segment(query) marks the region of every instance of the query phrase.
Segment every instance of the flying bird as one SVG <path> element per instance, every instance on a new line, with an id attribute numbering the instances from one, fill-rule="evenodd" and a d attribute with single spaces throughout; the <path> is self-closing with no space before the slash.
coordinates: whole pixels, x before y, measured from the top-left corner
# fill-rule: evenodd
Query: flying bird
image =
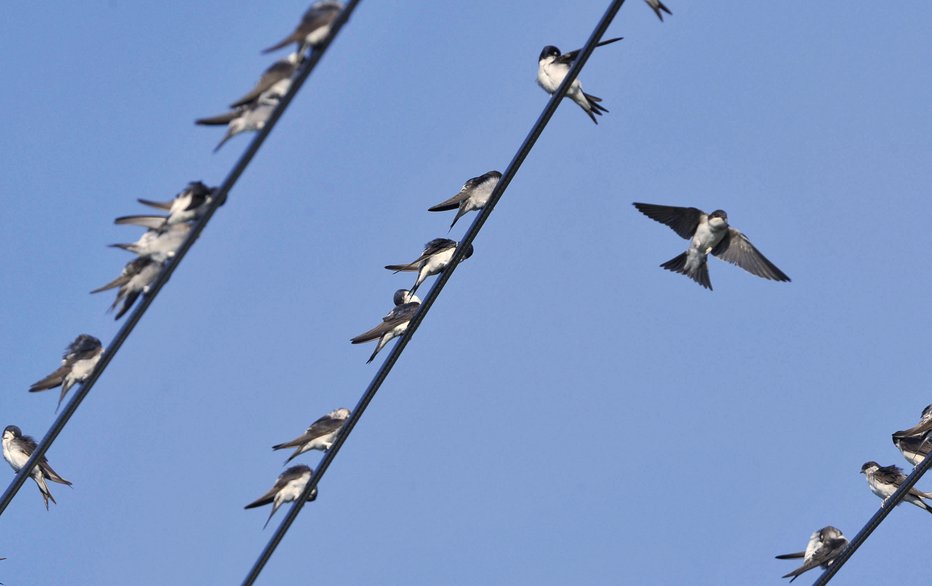
<path id="1" fill-rule="evenodd" d="M 263 94 L 273 94 L 282 96 L 290 89 L 292 78 L 302 60 L 302 53 L 295 52 L 290 54 L 285 58 L 276 62 L 265 71 L 255 86 L 244 96 L 229 106 L 235 108 L 246 105 L 256 100 Z"/>
<path id="2" fill-rule="evenodd" d="M 227 113 L 213 117 L 197 119 L 195 124 L 211 126 L 227 125 L 227 133 L 214 149 L 215 153 L 231 138 L 240 133 L 250 131 L 258 131 L 262 129 L 279 103 L 280 98 L 279 94 L 264 93 L 256 100 Z"/>
<path id="3" fill-rule="evenodd" d="M 190 182 L 186 188 L 176 195 L 174 199 L 166 202 L 162 202 L 145 199 L 136 199 L 139 203 L 151 207 L 168 211 L 168 216 L 154 215 L 135 215 L 116 218 L 114 223 L 120 225 L 136 225 L 148 228 L 160 229 L 168 225 L 193 221 L 199 219 L 213 200 L 214 189 L 208 187 L 200 181 Z"/>
<path id="4" fill-rule="evenodd" d="M 551 95 L 555 93 L 565 78 L 580 53 L 581 49 L 562 54 L 557 47 L 549 45 L 544 47 L 540 54 L 537 81 L 541 88 Z M 598 103 L 603 100 L 583 91 L 580 80 L 578 78 L 573 81 L 565 96 L 579 105 L 591 119 L 594 123 L 598 124 L 596 116 L 609 111 Z M 602 46 L 622 40 L 622 36 L 597 43 L 596 47 Z"/>
<path id="5" fill-rule="evenodd" d="M 385 315 L 381 324 L 351 339 L 352 344 L 364 343 L 375 339 L 379 340 L 377 346 L 368 360 L 367 364 L 372 362 L 381 349 L 393 338 L 403 335 L 406 331 L 409 323 L 418 311 L 420 304 L 420 298 L 403 289 L 395 292 L 394 297 L 395 308 Z"/>
<path id="6" fill-rule="evenodd" d="M 324 451 L 329 450 L 350 414 L 350 410 L 346 408 L 338 408 L 321 417 L 315 421 L 306 429 L 305 433 L 293 440 L 273 446 L 273 450 L 295 447 L 297 449 L 287 458 L 286 463 L 303 453 L 314 449 Z"/>
<path id="7" fill-rule="evenodd" d="M 467 180 L 458 193 L 450 198 L 427 209 L 432 212 L 458 209 L 456 216 L 450 226 L 450 230 L 462 216 L 470 211 L 482 209 L 487 203 L 492 192 L 499 181 L 502 175 L 499 171 L 493 170 L 481 175 Z"/>
<path id="8" fill-rule="evenodd" d="M 643 203 L 633 203 L 637 209 L 650 218 L 671 227 L 680 237 L 690 240 L 690 245 L 686 252 L 660 265 L 665 269 L 686 275 L 707 289 L 712 290 L 707 264 L 707 257 L 710 252 L 721 259 L 736 265 L 753 274 L 766 279 L 789 282 L 790 278 L 760 253 L 743 233 L 728 224 L 726 211 L 716 210 L 708 214 L 696 208 L 659 205 Z"/>
<path id="9" fill-rule="evenodd" d="M 317 48 L 329 36 L 332 24 L 344 7 L 341 1 L 327 0 L 322 0 L 312 4 L 303 16 L 301 21 L 292 33 L 276 44 L 263 50 L 262 53 L 269 53 L 282 48 L 292 43 L 298 43 L 298 53 L 304 54 L 308 47 Z"/>
<path id="10" fill-rule="evenodd" d="M 651 8 L 655 13 L 662 23 L 663 19 L 662 11 L 672 16 L 672 12 L 659 0 L 644 0 Z"/>
<path id="11" fill-rule="evenodd" d="M 803 565 L 782 577 L 783 578 L 791 578 L 790 582 L 794 581 L 798 576 L 818 566 L 827 569 L 833 562 L 847 547 L 848 541 L 839 529 L 831 526 L 827 526 L 811 534 L 806 551 L 775 556 L 778 559 L 790 559 L 803 558 Z"/>
<path id="12" fill-rule="evenodd" d="M 116 315 L 115 319 L 122 317 L 136 301 L 140 294 L 148 293 L 149 288 L 161 272 L 163 263 L 149 256 L 143 256 L 135 259 L 126 264 L 120 276 L 109 283 L 92 291 L 92 294 L 119 287 L 117 296 L 109 311 L 113 311 L 122 300 L 123 305 Z"/>
<path id="13" fill-rule="evenodd" d="M 149 228 L 135 243 L 121 244 L 112 244 L 109 246 L 133 252 L 139 256 L 149 256 L 156 260 L 161 261 L 172 257 L 185 241 L 193 228 L 193 224 L 185 223 L 177 223 L 175 224 L 166 224 L 159 228 Z"/>
<path id="14" fill-rule="evenodd" d="M 299 498 L 314 471 L 306 465 L 297 465 L 289 468 L 279 475 L 273 487 L 261 497 L 243 508 L 248 509 L 254 508 L 272 503 L 273 507 L 263 528 L 267 527 L 268 523 L 279 507 L 286 502 L 291 502 Z M 315 487 L 307 498 L 308 503 L 317 499 L 317 488 Z"/>
<path id="15" fill-rule="evenodd" d="M 77 383 L 83 383 L 91 374 L 99 361 L 104 349 L 98 338 L 85 334 L 81 334 L 68 346 L 64 354 L 59 368 L 42 379 L 32 384 L 29 389 L 31 393 L 50 389 L 61 386 L 60 397 L 56 411 L 72 386 Z"/>
<path id="16" fill-rule="evenodd" d="M 457 242 L 446 238 L 436 238 L 427 243 L 423 252 L 418 258 L 407 264 L 388 265 L 384 268 L 397 272 L 404 271 L 418 272 L 415 284 L 410 288 L 412 295 L 427 277 L 439 274 L 448 266 L 457 248 Z M 463 260 L 469 258 L 473 252 L 473 246 L 469 244 L 464 253 Z"/>
<path id="17" fill-rule="evenodd" d="M 866 475 L 867 482 L 872 492 L 883 500 L 881 507 L 886 506 L 888 499 L 900 486 L 906 480 L 906 476 L 900 468 L 894 465 L 882 467 L 874 461 L 869 461 L 862 466 L 861 473 Z M 931 513 L 932 507 L 921 499 L 925 498 L 932 498 L 932 494 L 919 491 L 915 488 L 911 488 L 903 500 Z"/>
<path id="18" fill-rule="evenodd" d="M 32 437 L 23 435 L 19 427 L 12 425 L 8 425 L 3 432 L 2 439 L 3 457 L 11 466 L 15 472 L 19 472 L 29 459 L 37 447 L 37 443 Z M 47 480 L 71 486 L 71 482 L 63 478 L 52 469 L 46 458 L 42 457 L 32 470 L 30 475 L 38 486 L 47 510 L 49 509 L 49 500 L 57 504 L 48 487 L 46 481 Z"/>

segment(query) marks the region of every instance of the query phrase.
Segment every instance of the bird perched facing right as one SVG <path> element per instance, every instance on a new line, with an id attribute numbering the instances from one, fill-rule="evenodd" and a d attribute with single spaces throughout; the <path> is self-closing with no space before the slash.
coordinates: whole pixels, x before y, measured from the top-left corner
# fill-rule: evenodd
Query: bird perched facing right
<path id="1" fill-rule="evenodd" d="M 539 56 L 539 64 L 537 76 L 537 81 L 541 88 L 551 95 L 555 93 L 565 78 L 580 52 L 581 48 L 562 55 L 557 47 L 549 45 L 543 48 Z M 596 116 L 609 111 L 599 104 L 601 98 L 585 93 L 582 88 L 580 80 L 576 78 L 572 83 L 565 96 L 579 105 L 586 113 L 594 123 L 598 124 Z M 600 42 L 595 46 L 598 47 L 619 41 L 623 37 L 619 37 Z"/>
<path id="2" fill-rule="evenodd" d="M 312 469 L 305 465 L 297 465 L 289 468 L 279 475 L 273 487 L 261 497 L 244 507 L 246 510 L 272 503 L 273 507 L 263 528 L 267 527 L 268 523 L 277 510 L 282 504 L 297 500 L 300 496 L 313 473 Z M 317 491 L 316 486 L 307 498 L 308 503 L 317 499 Z"/>
<path id="3" fill-rule="evenodd" d="M 135 259 L 126 264 L 119 277 L 107 284 L 92 291 L 92 294 L 119 287 L 117 296 L 109 311 L 113 310 L 122 302 L 122 307 L 116 314 L 115 319 L 122 317 L 130 308 L 141 294 L 148 293 L 150 287 L 162 270 L 163 262 L 150 256 L 143 256 Z"/>
<path id="4" fill-rule="evenodd" d="M 429 208 L 428 211 L 434 212 L 439 211 L 458 210 L 450 226 L 450 230 L 462 216 L 471 211 L 483 209 L 487 204 L 492 192 L 498 183 L 502 175 L 499 171 L 493 170 L 476 177 L 471 178 L 465 182 L 458 193 L 444 201 Z"/>
<path id="5" fill-rule="evenodd" d="M 410 289 L 410 293 L 414 293 L 419 286 L 426 278 L 443 272 L 452 259 L 458 245 L 456 241 L 444 238 L 436 238 L 427 243 L 423 252 L 419 257 L 410 263 L 384 266 L 385 268 L 396 272 L 405 271 L 419 272 L 415 283 Z M 463 261 L 473 255 L 474 248 L 470 243 L 464 252 Z"/>
<path id="6" fill-rule="evenodd" d="M 367 331 L 351 339 L 352 345 L 379 339 L 377 346 L 368 360 L 367 364 L 372 362 L 381 349 L 392 339 L 402 335 L 406 332 L 409 323 L 419 309 L 421 300 L 407 290 L 401 289 L 396 291 L 393 298 L 395 306 L 390 312 L 383 317 L 382 323 Z"/>
<path id="7" fill-rule="evenodd" d="M 781 577 L 785 578 L 791 578 L 790 582 L 794 581 L 798 576 L 818 566 L 827 569 L 832 563 L 848 546 L 848 541 L 839 529 L 832 526 L 826 526 L 812 534 L 804 552 L 777 555 L 775 559 L 790 559 L 803 558 L 803 565 Z"/>
<path id="8" fill-rule="evenodd" d="M 227 125 L 227 132 L 214 149 L 215 153 L 230 139 L 240 133 L 250 131 L 259 131 L 265 126 L 272 113 L 279 104 L 281 96 L 277 93 L 265 92 L 253 101 L 238 107 L 227 113 L 212 117 L 197 119 L 195 125 L 216 126 Z"/>
<path id="9" fill-rule="evenodd" d="M 58 408 L 72 386 L 77 383 L 83 383 L 93 372 L 104 350 L 100 341 L 96 337 L 85 334 L 81 334 L 68 346 L 58 369 L 30 386 L 29 391 L 34 392 L 52 389 L 60 385 L 62 387 L 58 404 Z"/>
<path id="10" fill-rule="evenodd" d="M 169 225 L 197 220 L 202 216 L 213 199 L 214 188 L 210 188 L 199 181 L 193 181 L 172 199 L 166 202 L 155 201 L 141 198 L 137 199 L 138 203 L 163 210 L 168 211 L 168 216 L 152 215 L 135 215 L 116 218 L 113 223 L 120 225 L 135 225 L 157 229 Z"/>
<path id="11" fill-rule="evenodd" d="M 305 54 L 308 47 L 317 48 L 329 35 L 332 24 L 343 8 L 343 3 L 335 0 L 321 0 L 314 3 L 304 14 L 301 21 L 291 34 L 276 44 L 263 50 L 262 53 L 269 53 L 287 46 L 292 43 L 298 43 L 297 53 Z"/>
<path id="12" fill-rule="evenodd" d="M 874 461 L 869 461 L 862 465 L 861 473 L 865 475 L 869 486 L 872 492 L 883 500 L 881 507 L 885 507 L 889 498 L 902 484 L 907 479 L 901 468 L 894 465 L 882 467 Z M 922 499 L 932 498 L 932 494 L 920 491 L 913 486 L 902 500 L 908 502 L 932 514 L 932 507 Z"/>
<path id="13" fill-rule="evenodd" d="M 893 433 L 892 438 L 893 442 L 909 462 L 915 466 L 919 465 L 922 461 L 932 450 L 932 415 L 932 405 L 928 405 L 923 411 L 919 422 L 911 428 Z"/>
<path id="14" fill-rule="evenodd" d="M 712 290 L 707 264 L 707 257 L 710 253 L 755 275 L 766 279 L 789 282 L 790 278 L 759 252 L 741 231 L 729 226 L 726 211 L 716 210 L 709 214 L 692 207 L 678 207 L 634 202 L 634 206 L 642 213 L 654 220 L 670 227 L 682 238 L 690 240 L 690 245 L 687 251 L 660 265 L 663 268 L 686 275 L 707 289 Z"/>
<path id="15" fill-rule="evenodd" d="M 338 408 L 319 418 L 310 425 L 302 435 L 290 441 L 273 446 L 273 450 L 277 450 L 292 447 L 298 448 L 287 458 L 286 463 L 301 454 L 314 449 L 324 451 L 329 450 L 350 414 L 350 410 L 346 408 Z"/>
<path id="16" fill-rule="evenodd" d="M 19 427 L 15 425 L 9 425 L 3 430 L 2 442 L 3 457 L 11 466 L 15 472 L 19 472 L 28 461 L 37 447 L 35 440 L 31 437 L 23 434 Z M 49 509 L 49 500 L 57 504 L 46 483 L 46 479 L 55 482 L 71 486 L 71 482 L 63 478 L 53 470 L 44 455 L 29 474 L 37 484 L 47 510 Z"/>

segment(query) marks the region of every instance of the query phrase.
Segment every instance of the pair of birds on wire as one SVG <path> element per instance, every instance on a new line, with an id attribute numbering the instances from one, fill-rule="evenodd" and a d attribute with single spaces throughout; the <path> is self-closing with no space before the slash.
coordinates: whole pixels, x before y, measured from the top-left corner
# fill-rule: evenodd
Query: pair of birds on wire
<path id="1" fill-rule="evenodd" d="M 817 567 L 826 569 L 845 551 L 849 543 L 840 530 L 832 526 L 826 526 L 812 534 L 805 551 L 775 556 L 779 559 L 803 559 L 803 564 L 782 578 L 791 578 L 791 582 L 803 573 Z M 932 449 L 929 438 L 932 433 L 932 403 L 923 410 L 919 422 L 913 427 L 892 434 L 893 443 L 913 466 L 918 466 Z M 881 507 L 885 507 L 893 494 L 905 482 L 907 477 L 903 470 L 896 465 L 880 466 L 876 461 L 868 461 L 861 468 L 861 473 L 865 475 L 870 490 L 882 500 Z M 932 493 L 923 492 L 913 487 L 908 491 L 903 500 L 932 514 L 932 507 L 922 499 L 932 499 Z"/>
<path id="2" fill-rule="evenodd" d="M 344 7 L 343 3 L 335 0 L 324 0 L 315 3 L 307 10 L 293 32 L 279 42 L 263 50 L 263 53 L 269 53 L 296 43 L 296 50 L 284 58 L 275 62 L 264 72 L 253 88 L 238 100 L 230 104 L 230 111 L 221 115 L 197 119 L 195 123 L 199 125 L 216 126 L 227 125 L 227 132 L 214 150 L 215 153 L 231 138 L 243 132 L 261 130 L 290 88 L 294 77 L 303 63 L 308 49 L 318 49 L 330 35 L 332 25 Z"/>

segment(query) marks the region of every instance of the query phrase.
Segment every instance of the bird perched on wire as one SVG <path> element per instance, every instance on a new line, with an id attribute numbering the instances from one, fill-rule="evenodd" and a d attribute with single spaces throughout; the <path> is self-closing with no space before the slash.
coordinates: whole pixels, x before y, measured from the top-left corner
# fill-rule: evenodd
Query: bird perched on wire
<path id="1" fill-rule="evenodd" d="M 284 96 L 290 88 L 293 76 L 302 60 L 302 53 L 295 52 L 277 61 L 265 71 L 255 86 L 244 96 L 230 105 L 231 109 L 246 105 L 256 100 L 263 94 L 277 95 Z"/>
<path id="2" fill-rule="evenodd" d="M 289 468 L 279 475 L 273 487 L 266 493 L 258 499 L 244 507 L 246 510 L 272 503 L 273 507 L 263 529 L 267 526 L 272 517 L 281 505 L 287 502 L 291 502 L 299 498 L 314 471 L 306 465 L 297 465 Z M 307 498 L 308 503 L 317 499 L 317 488 L 315 487 Z"/>
<path id="3" fill-rule="evenodd" d="M 332 0 L 322 0 L 312 4 L 304 14 L 301 21 L 292 33 L 279 42 L 263 50 L 265 54 L 282 48 L 292 43 L 297 43 L 298 47 L 297 52 L 303 55 L 309 47 L 317 49 L 329 35 L 332 24 L 344 7 L 343 2 Z"/>
<path id="4" fill-rule="evenodd" d="M 180 223 L 195 221 L 205 213 L 209 205 L 213 200 L 214 189 L 208 187 L 199 180 L 191 183 L 171 200 L 166 202 L 161 202 L 145 199 L 136 199 L 140 204 L 167 211 L 168 216 L 156 215 L 133 215 L 116 218 L 114 223 L 120 225 L 135 225 L 150 228 L 161 228 L 165 226 Z"/>
<path id="5" fill-rule="evenodd" d="M 379 352 L 391 339 L 403 335 L 406 331 L 410 321 L 418 311 L 421 300 L 407 290 L 402 289 L 395 292 L 394 297 L 395 308 L 383 317 L 382 323 L 350 340 L 353 345 L 378 339 L 378 344 L 367 362 L 371 363 Z"/>
<path id="6" fill-rule="evenodd" d="M 759 252 L 742 232 L 729 226 L 726 211 L 716 210 L 709 214 L 692 207 L 680 207 L 641 203 L 633 203 L 638 210 L 650 218 L 670 227 L 681 237 L 691 241 L 687 251 L 660 265 L 664 269 L 686 275 L 707 289 L 712 290 L 706 259 L 710 253 L 755 275 L 767 279 L 787 282 L 791 279 Z"/>
<path id="7" fill-rule="evenodd" d="M 410 288 L 412 295 L 427 277 L 439 274 L 448 266 L 458 246 L 456 241 L 444 238 L 436 238 L 427 243 L 423 252 L 418 258 L 407 264 L 388 265 L 384 268 L 397 272 L 406 271 L 418 272 L 415 284 Z M 473 246 L 469 243 L 464 252 L 463 261 L 473 255 Z"/>
<path id="8" fill-rule="evenodd" d="M 30 458 L 38 445 L 33 438 L 22 434 L 20 428 L 14 425 L 8 425 L 4 430 L 2 437 L 2 443 L 3 457 L 11 466 L 15 472 L 19 472 Z M 71 482 L 63 478 L 53 470 L 44 455 L 30 472 L 30 476 L 36 482 L 48 511 L 49 507 L 49 500 L 57 504 L 48 487 L 46 481 L 47 480 L 71 486 Z"/>
<path id="9" fill-rule="evenodd" d="M 232 137 L 243 132 L 261 130 L 266 124 L 272 113 L 279 104 L 281 95 L 267 92 L 255 100 L 224 114 L 212 117 L 198 119 L 194 122 L 199 125 L 214 126 L 227 125 L 227 133 L 214 149 L 215 153 Z"/>
<path id="10" fill-rule="evenodd" d="M 298 448 L 287 458 L 286 463 L 303 453 L 312 450 L 319 450 L 324 451 L 329 450 L 350 414 L 350 410 L 346 408 L 338 408 L 319 418 L 310 425 L 302 435 L 290 441 L 273 446 L 273 451 L 293 447 Z"/>
<path id="11" fill-rule="evenodd" d="M 118 248 L 132 252 L 140 256 L 149 256 L 158 261 L 162 261 L 172 257 L 185 241 L 193 228 L 192 224 L 188 223 L 165 224 L 164 222 L 156 222 L 160 226 L 156 228 L 150 228 L 134 243 L 111 244 L 110 247 Z"/>
<path id="12" fill-rule="evenodd" d="M 919 422 L 911 428 L 893 433 L 892 438 L 893 442 L 909 462 L 915 466 L 919 465 L 932 449 L 932 441 L 930 437 L 932 433 L 932 405 L 928 405 L 922 412 Z"/>
<path id="13" fill-rule="evenodd" d="M 661 22 L 663 22 L 663 18 L 662 11 L 669 15 L 672 15 L 672 12 L 659 0 L 644 0 L 649 5 Z"/>
<path id="14" fill-rule="evenodd" d="M 882 499 L 882 507 L 886 506 L 888 499 L 902 484 L 906 480 L 906 476 L 900 468 L 894 465 L 880 467 L 875 461 L 869 461 L 862 465 L 861 473 L 865 475 L 871 491 Z M 913 487 L 908 492 L 902 500 L 912 504 L 932 514 L 932 507 L 922 499 L 932 498 L 932 494 L 920 491 Z"/>
<path id="15" fill-rule="evenodd" d="M 143 256 L 135 259 L 126 264 L 120 276 L 109 283 L 92 291 L 92 294 L 119 287 L 118 295 L 108 311 L 113 311 L 122 301 L 123 305 L 116 315 L 115 319 L 122 317 L 136 301 L 140 294 L 148 293 L 150 287 L 162 270 L 163 262 L 155 259 L 150 256 Z"/>
<path id="16" fill-rule="evenodd" d="M 778 559 L 793 559 L 802 558 L 804 564 L 781 578 L 791 578 L 790 582 L 794 581 L 799 575 L 819 566 L 826 570 L 832 563 L 847 547 L 849 543 L 840 530 L 832 526 L 826 526 L 811 535 L 805 551 L 774 556 Z"/>
<path id="17" fill-rule="evenodd" d="M 71 387 L 75 384 L 84 382 L 91 375 L 105 349 L 98 338 L 82 333 L 68 346 L 63 356 L 60 366 L 53 372 L 30 386 L 29 391 L 34 392 L 47 390 L 61 386 L 60 398 L 56 412 Z"/>
<path id="18" fill-rule="evenodd" d="M 581 48 L 562 55 L 557 47 L 549 45 L 544 47 L 540 54 L 537 81 L 541 88 L 551 95 L 555 93 L 565 78 L 580 52 Z M 602 101 L 602 99 L 584 92 L 578 76 L 571 85 L 565 96 L 579 105 L 591 119 L 594 123 L 598 124 L 596 116 L 609 111 L 598 103 Z M 619 37 L 597 43 L 596 48 L 624 39 Z"/>
<path id="19" fill-rule="evenodd" d="M 458 210 L 450 226 L 450 230 L 462 216 L 471 211 L 482 209 L 487 203 L 493 190 L 498 183 L 502 175 L 499 171 L 493 170 L 476 177 L 467 180 L 458 193 L 446 200 L 429 208 L 428 211 L 434 212 L 439 211 Z"/>

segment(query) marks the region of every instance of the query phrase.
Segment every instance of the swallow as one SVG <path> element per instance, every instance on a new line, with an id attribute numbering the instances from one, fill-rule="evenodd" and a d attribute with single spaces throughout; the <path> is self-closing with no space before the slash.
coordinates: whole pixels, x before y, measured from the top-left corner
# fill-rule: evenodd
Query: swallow
<path id="1" fill-rule="evenodd" d="M 789 282 L 790 278 L 760 253 L 743 233 L 728 224 L 726 211 L 716 210 L 708 214 L 696 208 L 677 207 L 642 203 L 633 203 L 635 207 L 649 218 L 669 226 L 681 237 L 691 241 L 687 251 L 659 266 L 668 270 L 686 275 L 707 289 L 712 290 L 707 264 L 707 257 L 710 253 L 753 274 L 766 279 Z"/>
<path id="2" fill-rule="evenodd" d="M 294 501 L 300 496 L 313 473 L 312 469 L 305 465 L 297 465 L 289 468 L 279 475 L 274 485 L 268 492 L 258 499 L 244 507 L 246 510 L 272 503 L 273 507 L 263 529 L 267 526 L 272 517 L 280 506 L 285 503 Z M 317 499 L 317 488 L 315 487 L 307 498 L 308 503 Z"/>
<path id="3" fill-rule="evenodd" d="M 293 440 L 273 446 L 273 450 L 294 447 L 298 448 L 286 459 L 286 464 L 298 455 L 311 450 L 319 450 L 324 451 L 329 450 L 350 414 L 350 410 L 346 408 L 338 408 L 321 417 L 315 421 L 306 429 L 305 433 Z"/>
<path id="4" fill-rule="evenodd" d="M 113 311 L 122 300 L 123 305 L 116 315 L 115 319 L 122 317 L 136 301 L 140 294 L 148 293 L 150 287 L 161 272 L 163 262 L 148 256 L 143 256 L 135 259 L 126 264 L 120 276 L 109 283 L 92 291 L 92 294 L 119 287 L 117 296 L 109 311 Z"/>
<path id="5" fill-rule="evenodd" d="M 672 12 L 659 0 L 644 0 L 651 8 L 660 20 L 663 23 L 663 18 L 662 11 L 669 15 L 672 15 Z"/>
<path id="6" fill-rule="evenodd" d="M 202 125 L 227 125 L 227 133 L 214 149 L 215 153 L 231 138 L 240 133 L 248 131 L 258 131 L 262 129 L 279 103 L 281 95 L 277 94 L 264 93 L 256 100 L 222 115 L 195 120 L 195 124 Z"/>
<path id="7" fill-rule="evenodd" d="M 806 551 L 775 556 L 778 559 L 790 559 L 803 558 L 803 565 L 782 577 L 783 578 L 791 578 L 790 582 L 794 581 L 798 576 L 820 565 L 824 569 L 830 567 L 833 562 L 847 547 L 848 541 L 839 529 L 831 526 L 827 526 L 811 534 Z"/>
<path id="8" fill-rule="evenodd" d="M 112 244 L 108 246 L 130 251 L 140 256 L 149 256 L 156 260 L 165 260 L 174 256 L 176 252 L 186 240 L 194 225 L 187 223 L 169 224 L 157 229 L 151 228 L 144 233 L 135 243 L 123 244 Z"/>
<path id="9" fill-rule="evenodd" d="M 932 450 L 932 445 L 925 435 L 921 436 L 911 436 L 899 437 L 893 435 L 893 442 L 903 455 L 906 460 L 911 463 L 914 467 L 919 465 Z"/>
<path id="10" fill-rule="evenodd" d="M 562 55 L 557 47 L 550 45 L 544 47 L 540 54 L 537 81 L 541 88 L 551 95 L 559 88 L 579 54 L 581 48 Z M 583 91 L 581 83 L 578 78 L 573 81 L 565 96 L 579 105 L 591 119 L 594 123 L 598 124 L 596 116 L 609 111 L 598 103 L 603 100 Z M 598 47 L 622 40 L 623 36 L 600 42 L 595 46 Z"/>
<path id="11" fill-rule="evenodd" d="M 404 289 L 396 291 L 394 295 L 395 308 L 385 315 L 381 324 L 351 339 L 352 345 L 379 339 L 377 346 L 368 360 L 367 364 L 372 362 L 381 349 L 393 338 L 403 335 L 406 331 L 410 321 L 418 311 L 420 304 L 420 299 L 409 291 Z"/>
<path id="12" fill-rule="evenodd" d="M 898 431 L 893 434 L 894 438 L 901 437 L 917 437 L 922 436 L 932 430 L 932 403 L 923 409 L 919 422 L 914 426 L 906 430 Z"/>
<path id="13" fill-rule="evenodd" d="M 415 283 L 409 291 L 413 294 L 419 286 L 427 277 L 439 274 L 449 265 L 457 247 L 457 242 L 446 238 L 436 238 L 427 243 L 423 252 L 418 258 L 408 264 L 388 265 L 384 268 L 397 272 L 404 271 L 419 272 Z M 470 243 L 465 249 L 463 260 L 469 258 L 473 254 L 474 248 Z"/>
<path id="14" fill-rule="evenodd" d="M 176 195 L 174 199 L 166 202 L 162 202 L 139 198 L 138 202 L 147 206 L 167 211 L 168 216 L 154 215 L 137 215 L 120 217 L 115 219 L 114 223 L 118 225 L 136 225 L 152 229 L 160 229 L 169 225 L 194 221 L 198 220 L 206 211 L 213 198 L 214 189 L 208 187 L 200 181 L 190 182 L 186 188 Z"/>
<path id="15" fill-rule="evenodd" d="M 28 391 L 37 392 L 62 386 L 57 411 L 71 387 L 75 384 L 84 382 L 92 373 L 104 351 L 100 340 L 93 336 L 81 334 L 68 346 L 64 354 L 59 368 L 47 376 L 31 385 Z"/>
<path id="16" fill-rule="evenodd" d="M 275 51 L 293 43 L 298 43 L 298 53 L 304 54 L 308 47 L 317 49 L 329 35 L 332 24 L 344 7 L 341 1 L 327 0 L 321 0 L 311 5 L 303 16 L 301 21 L 292 33 L 276 44 L 265 49 L 261 52 L 266 53 Z"/>
<path id="17" fill-rule="evenodd" d="M 900 468 L 894 465 L 882 467 L 874 461 L 869 461 L 862 465 L 861 473 L 865 475 L 869 486 L 872 492 L 883 500 L 881 507 L 886 506 L 888 499 L 900 486 L 906 480 L 906 476 Z M 925 498 L 932 498 L 932 494 L 919 491 L 915 488 L 911 488 L 903 500 L 931 513 L 932 507 L 921 499 Z"/>
<path id="18" fill-rule="evenodd" d="M 285 58 L 276 62 L 265 71 L 255 86 L 244 96 L 230 105 L 231 109 L 246 105 L 258 99 L 261 95 L 266 93 L 271 94 L 284 95 L 290 87 L 293 75 L 302 61 L 302 53 L 296 52 L 290 54 Z"/>
<path id="19" fill-rule="evenodd" d="M 27 463 L 37 446 L 37 444 L 32 437 L 23 435 L 21 429 L 14 425 L 8 425 L 3 432 L 2 439 L 3 457 L 11 466 L 16 473 Z M 57 504 L 46 483 L 47 480 L 71 486 L 71 482 L 58 475 L 51 467 L 46 458 L 42 457 L 33 469 L 30 474 L 38 486 L 47 510 L 49 509 L 49 500 Z"/>
<path id="20" fill-rule="evenodd" d="M 428 211 L 434 212 L 458 209 L 456 216 L 450 226 L 450 230 L 462 216 L 471 211 L 482 209 L 487 203 L 492 192 L 499 181 L 502 175 L 499 171 L 493 170 L 481 175 L 467 180 L 458 193 L 450 198 L 429 208 Z"/>

